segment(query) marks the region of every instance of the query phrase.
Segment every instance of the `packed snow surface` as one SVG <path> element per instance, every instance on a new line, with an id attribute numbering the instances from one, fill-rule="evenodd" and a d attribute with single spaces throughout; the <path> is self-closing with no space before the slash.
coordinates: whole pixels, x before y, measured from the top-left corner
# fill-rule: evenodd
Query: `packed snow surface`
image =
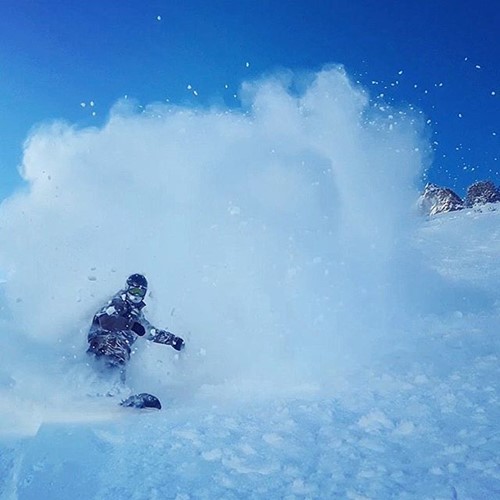
<path id="1" fill-rule="evenodd" d="M 40 127 L 27 141 L 22 171 L 28 187 L 0 205 L 0 266 L 6 279 L 0 286 L 0 498 L 4 500 L 51 499 L 331 499 L 486 499 L 500 497 L 499 344 L 500 213 L 497 204 L 421 220 L 415 213 L 415 180 L 426 166 L 426 135 L 421 122 L 410 113 L 373 107 L 365 91 L 352 85 L 340 68 L 331 68 L 295 81 L 290 74 L 243 85 L 243 110 L 197 109 L 152 105 L 143 113 L 117 106 L 105 128 L 79 130 L 62 123 Z M 134 272 L 145 272 L 151 284 L 147 315 L 153 323 L 183 337 L 188 345 L 182 353 L 139 339 L 128 370 L 127 388 L 113 397 L 104 396 L 111 387 L 85 356 L 86 334 L 93 312 Z M 141 411 L 119 407 L 118 401 L 130 393 L 151 392 L 163 401 L 162 411 Z"/>

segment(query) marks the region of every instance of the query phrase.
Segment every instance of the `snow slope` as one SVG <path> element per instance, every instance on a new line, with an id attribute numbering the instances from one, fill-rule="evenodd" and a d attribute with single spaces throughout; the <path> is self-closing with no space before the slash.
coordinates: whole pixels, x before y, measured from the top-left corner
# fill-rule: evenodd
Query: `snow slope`
<path id="1" fill-rule="evenodd" d="M 375 103 L 338 68 L 329 68 L 292 84 L 286 74 L 243 85 L 244 110 L 192 109 L 157 104 L 138 114 L 127 108 L 115 110 L 104 128 L 78 130 L 64 123 L 37 128 L 26 144 L 23 168 L 27 188 L 0 204 L 0 266 L 6 279 L 0 286 L 0 499 L 5 500 L 88 498 L 93 499 L 226 499 L 311 498 L 486 499 L 500 497 L 499 440 L 499 312 L 500 212 L 493 206 L 418 220 L 411 208 L 418 195 L 413 182 L 426 166 L 427 136 L 418 115 Z M 97 396 L 110 388 L 85 357 L 85 337 L 93 312 L 134 272 L 145 272 L 150 280 L 149 319 L 185 338 L 188 347 L 181 353 L 140 339 L 128 370 L 129 391 L 157 393 L 165 406 L 161 412 L 142 413 L 117 406 L 117 398 Z"/>
<path id="2" fill-rule="evenodd" d="M 463 211 L 422 221 L 414 241 L 427 260 L 451 286 L 439 313 L 416 316 L 407 315 L 407 331 L 401 331 L 401 343 L 371 366 L 353 366 L 351 371 L 322 386 L 298 386 L 285 393 L 265 387 L 199 387 L 197 393 L 182 397 L 182 374 L 172 389 L 174 397 L 164 396 L 165 410 L 152 414 L 118 409 L 107 400 L 94 399 L 67 407 L 64 401 L 51 402 L 51 408 L 13 408 L 17 418 L 7 421 L 16 393 L 3 380 L 2 401 L 3 432 L 0 463 L 1 499 L 125 498 L 142 499 L 161 498 L 420 498 L 494 498 L 500 495 L 500 471 L 497 452 L 500 448 L 498 383 L 500 379 L 498 323 L 498 264 L 500 260 L 500 211 Z M 24 429 L 24 436 L 13 436 L 27 413 L 39 411 L 39 421 Z"/>

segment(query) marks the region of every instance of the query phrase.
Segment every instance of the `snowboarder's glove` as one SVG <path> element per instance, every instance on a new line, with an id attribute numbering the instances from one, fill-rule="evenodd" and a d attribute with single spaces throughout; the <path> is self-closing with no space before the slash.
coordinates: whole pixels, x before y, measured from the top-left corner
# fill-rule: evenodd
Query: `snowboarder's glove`
<path id="1" fill-rule="evenodd" d="M 183 339 L 179 337 L 175 336 L 174 336 L 172 340 L 171 345 L 175 350 L 180 351 L 184 348 L 185 344 Z"/>
<path id="2" fill-rule="evenodd" d="M 137 322 L 134 322 L 131 328 L 131 330 L 135 333 L 140 336 L 143 336 L 146 332 L 145 328 L 144 327 L 141 323 Z"/>
<path id="3" fill-rule="evenodd" d="M 153 340 L 154 342 L 172 346 L 175 350 L 179 351 L 183 348 L 184 342 L 182 338 L 178 337 L 171 333 L 164 330 L 157 330 Z"/>

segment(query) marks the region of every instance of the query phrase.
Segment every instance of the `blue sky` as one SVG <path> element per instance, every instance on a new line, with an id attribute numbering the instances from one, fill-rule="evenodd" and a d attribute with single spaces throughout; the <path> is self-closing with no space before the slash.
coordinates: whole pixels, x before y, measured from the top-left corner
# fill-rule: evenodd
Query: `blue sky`
<path id="1" fill-rule="evenodd" d="M 234 96 L 242 82 L 284 68 L 295 70 L 316 70 L 329 63 L 342 63 L 352 78 L 365 86 L 373 99 L 383 99 L 401 106 L 411 104 L 422 110 L 430 122 L 435 151 L 433 164 L 428 174 L 429 180 L 454 188 L 462 195 L 467 185 L 478 179 L 488 179 L 500 184 L 498 135 L 500 55 L 498 29 L 500 22 L 499 9 L 494 1 L 427 1 L 417 2 L 352 0 L 320 1 L 174 1 L 146 0 L 68 2 L 63 0 L 32 1 L 26 0 L 2 0 L 0 11 L 0 200 L 22 185 L 17 169 L 22 156 L 22 144 L 31 129 L 41 122 L 63 119 L 81 126 L 104 124 L 112 104 L 126 95 L 144 104 L 165 100 L 186 105 L 221 103 L 237 107 L 238 101 Z"/>

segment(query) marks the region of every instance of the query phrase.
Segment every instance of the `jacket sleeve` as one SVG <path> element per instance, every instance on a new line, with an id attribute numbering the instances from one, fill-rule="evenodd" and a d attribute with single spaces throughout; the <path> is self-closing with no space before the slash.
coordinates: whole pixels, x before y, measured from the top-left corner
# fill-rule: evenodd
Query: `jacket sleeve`
<path id="1" fill-rule="evenodd" d="M 155 343 L 161 344 L 168 345 L 179 351 L 183 349 L 185 344 L 183 339 L 166 330 L 157 328 L 152 325 L 144 316 L 142 310 L 140 315 L 142 327 L 145 329 L 145 338 Z"/>
<path id="2" fill-rule="evenodd" d="M 165 330 L 161 330 L 159 329 L 153 328 L 153 332 L 150 335 L 149 340 L 150 340 L 156 343 L 170 345 L 175 337 L 175 335 Z"/>
<path id="3" fill-rule="evenodd" d="M 144 327 L 146 331 L 146 339 L 156 343 L 165 344 L 169 344 L 175 337 L 175 335 L 163 329 L 160 329 L 154 326 L 142 314 L 141 323 Z"/>

